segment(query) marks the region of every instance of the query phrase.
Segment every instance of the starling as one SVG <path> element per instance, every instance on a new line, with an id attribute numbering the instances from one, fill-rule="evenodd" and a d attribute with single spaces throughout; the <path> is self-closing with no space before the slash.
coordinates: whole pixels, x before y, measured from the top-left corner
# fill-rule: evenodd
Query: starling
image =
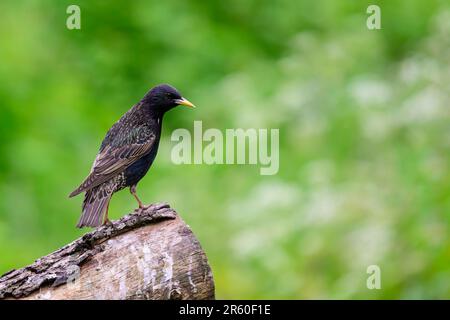
<path id="1" fill-rule="evenodd" d="M 114 193 L 130 186 L 130 191 L 137 201 L 141 209 L 145 207 L 136 193 L 136 184 L 146 175 L 156 156 L 160 139 L 163 117 L 166 112 L 179 105 L 194 107 L 192 103 L 182 97 L 176 89 L 163 83 L 151 89 L 142 99 L 122 116 L 108 131 L 102 143 L 89 175 L 68 197 L 73 197 L 85 191 L 85 196 L 82 208 L 82 215 L 76 227 L 96 227 L 108 222 L 108 208 L 111 197 Z"/>

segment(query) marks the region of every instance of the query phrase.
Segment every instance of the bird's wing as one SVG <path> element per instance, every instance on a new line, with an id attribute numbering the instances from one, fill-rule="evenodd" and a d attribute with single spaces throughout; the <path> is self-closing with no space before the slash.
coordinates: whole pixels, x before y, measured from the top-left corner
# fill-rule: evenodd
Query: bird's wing
<path id="1" fill-rule="evenodd" d="M 144 139 L 141 131 L 137 142 L 128 144 L 128 143 L 111 144 L 103 146 L 102 147 L 94 162 L 93 166 L 89 175 L 81 185 L 68 196 L 71 197 L 90 189 L 112 178 L 119 173 L 123 171 L 132 164 L 147 154 L 151 150 L 155 143 L 156 139 L 156 135 L 153 133 L 148 133 Z"/>

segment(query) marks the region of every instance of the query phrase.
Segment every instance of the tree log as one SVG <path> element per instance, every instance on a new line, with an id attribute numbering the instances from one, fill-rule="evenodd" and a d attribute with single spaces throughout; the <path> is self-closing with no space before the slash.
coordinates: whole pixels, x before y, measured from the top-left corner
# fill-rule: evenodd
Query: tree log
<path id="1" fill-rule="evenodd" d="M 102 226 L 52 253 L 37 260 L 33 264 L 18 270 L 13 270 L 0 277 L 0 299 L 173 299 L 214 299 L 214 285 L 212 273 L 202 248 L 190 229 L 168 204 L 155 204 L 145 209 L 136 211 L 108 225 Z"/>

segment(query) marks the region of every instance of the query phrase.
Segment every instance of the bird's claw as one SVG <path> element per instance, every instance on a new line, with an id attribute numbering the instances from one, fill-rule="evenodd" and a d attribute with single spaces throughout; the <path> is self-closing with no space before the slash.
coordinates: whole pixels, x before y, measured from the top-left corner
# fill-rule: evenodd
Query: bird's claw
<path id="1" fill-rule="evenodd" d="M 140 206 L 133 211 L 137 212 L 140 212 L 145 211 L 151 207 L 151 205 L 144 205 Z"/>

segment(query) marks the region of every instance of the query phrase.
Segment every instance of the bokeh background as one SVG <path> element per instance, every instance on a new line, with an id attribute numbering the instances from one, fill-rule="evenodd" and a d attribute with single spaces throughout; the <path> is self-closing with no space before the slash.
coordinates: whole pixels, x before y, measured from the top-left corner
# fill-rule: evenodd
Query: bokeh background
<path id="1" fill-rule="evenodd" d="M 172 84 L 199 107 L 195 111 L 179 108 L 166 115 L 160 150 L 154 166 L 139 185 L 139 193 L 147 203 L 168 201 L 192 228 L 207 253 L 214 274 L 218 298 L 285 298 L 289 299 L 336 298 L 450 298 L 450 176 L 448 168 L 450 143 L 450 4 L 445 0 L 335 1 L 316 0 L 236 1 L 22 1 L 2 0 L 0 10 L 0 273 L 29 264 L 86 232 L 75 228 L 83 198 L 67 199 L 67 195 L 86 177 L 106 130 L 152 86 L 164 82 Z M 193 129 L 193 120 L 203 120 L 203 128 L 280 128 L 280 170 L 276 176 L 261 176 L 257 165 L 174 165 L 170 160 L 170 133 L 177 128 Z M 114 196 L 109 212 L 113 220 L 134 209 L 136 203 L 126 190 Z M 366 26 L 368 4 L 378 4 L 382 11 L 382 30 L 370 31 Z M 77 3 L 81 9 L 81 30 L 66 29 L 66 7 Z M 367 267 L 374 264 L 381 268 L 381 290 L 366 289 Z"/>

